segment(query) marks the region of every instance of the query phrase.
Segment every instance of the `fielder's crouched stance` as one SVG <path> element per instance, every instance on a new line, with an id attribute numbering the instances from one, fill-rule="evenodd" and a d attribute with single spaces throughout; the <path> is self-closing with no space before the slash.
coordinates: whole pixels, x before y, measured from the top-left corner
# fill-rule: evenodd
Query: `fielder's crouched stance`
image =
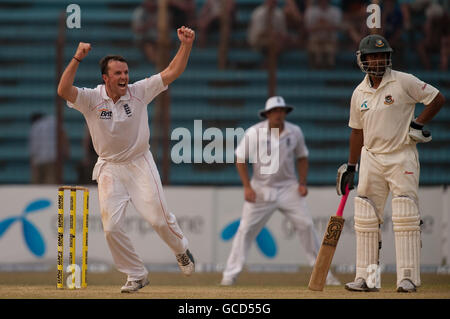
<path id="1" fill-rule="evenodd" d="M 129 85 L 128 63 L 122 56 L 106 56 L 100 62 L 103 84 L 94 89 L 83 89 L 72 86 L 79 63 L 87 56 L 92 46 L 88 43 L 80 43 L 73 58 L 62 75 L 58 89 L 58 94 L 68 101 L 68 105 L 78 110 L 84 115 L 91 135 L 94 148 L 99 157 L 93 173 L 93 179 L 98 181 L 99 200 L 105 237 L 117 269 L 127 275 L 127 281 L 120 291 L 126 293 L 135 292 L 149 284 L 147 277 L 148 273 L 141 259 L 135 251 L 131 241 L 124 229 L 126 207 L 131 202 L 139 213 L 150 223 L 161 238 L 170 248 L 176 257 L 180 269 L 186 275 L 191 275 L 195 270 L 193 257 L 187 248 L 189 242 L 182 232 L 174 216 L 168 209 L 157 168 L 149 149 L 149 141 L 150 133 L 148 123 L 147 105 L 183 72 L 187 63 L 195 36 L 194 31 L 183 26 L 176 31 L 181 44 L 177 53 L 167 68 L 160 73 Z"/>
<path id="2" fill-rule="evenodd" d="M 383 213 L 388 194 L 392 191 L 392 218 L 395 241 L 397 272 L 397 292 L 414 292 L 420 284 L 420 253 L 421 243 L 420 220 L 418 200 L 418 191 L 420 168 L 416 143 L 431 141 L 431 133 L 422 130 L 423 126 L 433 118 L 444 104 L 445 99 L 437 89 L 421 81 L 412 75 L 391 70 L 391 48 L 387 40 L 378 35 L 370 35 L 361 40 L 357 57 L 359 66 L 367 75 L 352 94 L 349 125 L 352 129 L 350 140 L 350 151 L 348 163 L 341 166 L 338 171 L 337 190 L 339 195 L 343 194 L 347 184 L 352 188 L 357 161 L 360 157 L 359 182 L 354 204 L 354 213 L 356 241 L 356 272 L 355 281 L 344 285 L 349 291 L 377 291 L 377 288 L 368 282 L 371 265 L 379 265 L 379 249 L 381 245 L 380 225 L 383 221 Z M 427 106 L 418 117 L 414 119 L 415 103 L 422 103 Z"/>
<path id="3" fill-rule="evenodd" d="M 243 207 L 242 216 L 236 236 L 233 241 L 221 283 L 222 286 L 230 286 L 235 283 L 245 264 L 252 242 L 277 209 L 290 220 L 298 233 L 310 265 L 314 265 L 320 248 L 320 243 L 318 239 L 311 215 L 307 206 L 305 197 L 308 192 L 307 186 L 308 158 L 309 152 L 302 132 L 300 127 L 284 120 L 286 116 L 294 107 L 286 105 L 284 99 L 280 96 L 269 97 L 266 103 L 265 109 L 259 112 L 260 117 L 266 119 L 249 128 L 236 149 L 236 166 L 244 187 L 245 202 Z M 260 158 L 262 145 L 270 145 L 271 160 L 265 163 Z M 340 285 L 339 280 L 329 271 L 326 280 L 326 285 Z M 256 159 L 253 163 L 253 175 L 250 181 L 248 171 L 247 160 Z M 296 166 L 298 173 L 298 181 L 295 170 Z"/>

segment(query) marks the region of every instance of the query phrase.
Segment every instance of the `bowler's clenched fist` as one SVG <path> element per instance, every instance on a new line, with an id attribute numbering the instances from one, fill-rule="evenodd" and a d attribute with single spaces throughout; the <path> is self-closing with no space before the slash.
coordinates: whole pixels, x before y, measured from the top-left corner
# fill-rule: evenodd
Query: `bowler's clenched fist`
<path id="1" fill-rule="evenodd" d="M 177 29 L 177 33 L 179 40 L 183 43 L 188 44 L 192 44 L 195 38 L 195 32 L 191 29 L 184 26 L 181 26 L 183 27 Z"/>
<path id="2" fill-rule="evenodd" d="M 80 42 L 74 56 L 75 58 L 81 61 L 82 60 L 86 57 L 88 53 L 91 49 L 91 45 L 90 43 L 86 43 Z"/>

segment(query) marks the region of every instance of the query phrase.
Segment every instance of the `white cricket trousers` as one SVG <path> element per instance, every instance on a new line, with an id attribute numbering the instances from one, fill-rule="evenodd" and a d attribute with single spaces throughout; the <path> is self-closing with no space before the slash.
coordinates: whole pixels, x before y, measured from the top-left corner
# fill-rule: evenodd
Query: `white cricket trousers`
<path id="1" fill-rule="evenodd" d="M 298 194 L 298 185 L 295 184 L 288 187 L 276 189 L 277 194 L 275 201 L 259 201 L 252 203 L 245 201 L 241 218 L 238 230 L 233 240 L 232 246 L 223 275 L 223 279 L 233 279 L 237 277 L 242 270 L 248 255 L 250 247 L 256 237 L 272 215 L 278 209 L 292 223 L 300 238 L 300 242 L 304 248 L 308 262 L 312 266 L 315 262 L 320 246 L 316 231 L 314 227 L 313 221 L 306 204 L 306 199 Z M 258 193 L 258 189 L 254 190 Z"/>
<path id="2" fill-rule="evenodd" d="M 363 146 L 361 153 L 359 179 L 357 190 L 358 196 L 368 198 L 374 203 L 378 217 L 382 221 L 383 219 L 384 207 L 390 191 L 392 192 L 393 197 L 400 196 L 406 196 L 414 200 L 418 206 L 418 192 L 420 167 L 416 145 L 406 145 L 397 151 L 386 154 L 375 154 L 370 152 Z"/>
<path id="3" fill-rule="evenodd" d="M 113 163 L 100 160 L 94 170 L 94 178 L 96 178 L 96 168 L 98 173 L 98 187 L 101 216 L 106 240 L 116 266 L 119 271 L 127 274 L 129 280 L 139 280 L 147 276 L 148 272 L 145 267 L 141 258 L 137 255 L 131 242 L 124 229 L 124 224 L 127 206 L 130 201 L 137 210 L 154 229 L 165 243 L 170 247 L 174 254 L 184 253 L 187 248 L 188 243 L 179 226 L 174 215 L 169 212 L 165 198 L 159 174 L 150 151 L 128 163 Z"/>

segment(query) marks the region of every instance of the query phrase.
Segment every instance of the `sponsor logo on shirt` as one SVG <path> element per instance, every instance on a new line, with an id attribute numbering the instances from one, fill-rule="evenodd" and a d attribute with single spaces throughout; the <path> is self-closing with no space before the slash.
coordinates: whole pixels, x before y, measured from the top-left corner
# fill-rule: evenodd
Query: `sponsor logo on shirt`
<path id="1" fill-rule="evenodd" d="M 365 101 L 361 104 L 360 109 L 361 111 L 365 111 L 369 110 L 369 108 L 367 104 L 367 101 Z"/>
<path id="2" fill-rule="evenodd" d="M 425 89 L 427 85 L 427 83 L 425 83 L 422 88 L 422 90 L 426 90 Z"/>
<path id="3" fill-rule="evenodd" d="M 386 97 L 385 95 L 385 99 L 384 104 L 386 105 L 390 105 L 394 103 L 394 100 L 391 95 L 387 95 Z"/>
<path id="4" fill-rule="evenodd" d="M 410 171 L 405 171 L 404 174 L 408 175 L 412 175 L 415 173 Z"/>
<path id="5" fill-rule="evenodd" d="M 101 108 L 100 110 L 99 108 L 100 115 L 100 119 L 111 119 L 112 117 L 112 111 L 108 110 L 110 109 L 105 108 Z"/>

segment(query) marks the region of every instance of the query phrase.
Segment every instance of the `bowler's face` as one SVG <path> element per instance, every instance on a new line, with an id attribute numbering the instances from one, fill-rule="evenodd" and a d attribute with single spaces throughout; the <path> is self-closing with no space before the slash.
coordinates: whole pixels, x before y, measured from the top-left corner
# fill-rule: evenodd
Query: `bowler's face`
<path id="1" fill-rule="evenodd" d="M 275 108 L 266 113 L 266 116 L 271 126 L 279 126 L 283 124 L 285 120 L 286 114 L 286 110 L 283 108 Z"/>
<path id="2" fill-rule="evenodd" d="M 108 73 L 103 75 L 103 79 L 105 83 L 109 90 L 113 95 L 122 96 L 126 94 L 129 80 L 128 67 L 127 63 L 119 61 L 111 60 L 108 63 Z"/>

